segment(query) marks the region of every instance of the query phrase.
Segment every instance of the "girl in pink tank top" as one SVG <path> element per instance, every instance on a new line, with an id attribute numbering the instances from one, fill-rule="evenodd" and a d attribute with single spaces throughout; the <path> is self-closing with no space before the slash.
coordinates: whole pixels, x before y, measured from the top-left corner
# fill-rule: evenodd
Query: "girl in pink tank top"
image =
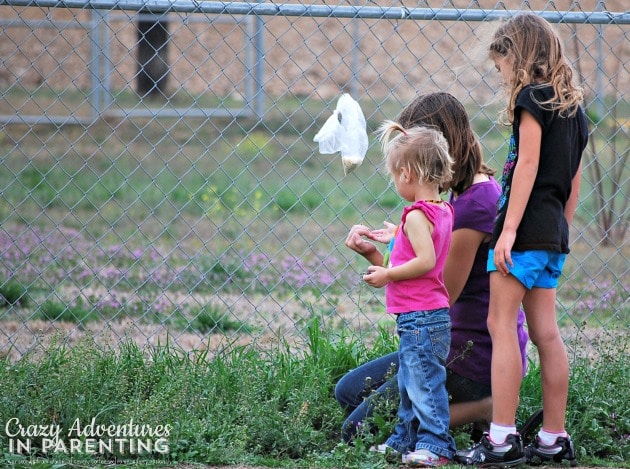
<path id="1" fill-rule="evenodd" d="M 400 420 L 385 445 L 402 454 L 403 462 L 414 467 L 430 467 L 448 463 L 454 455 L 455 443 L 449 432 L 449 409 L 445 364 L 450 346 L 449 296 L 443 278 L 444 266 L 450 244 L 453 219 L 453 207 L 439 197 L 442 187 L 448 187 L 452 177 L 452 161 L 445 138 L 439 131 L 426 127 L 403 128 L 400 124 L 388 120 L 381 128 L 381 138 L 385 160 L 397 191 L 410 205 L 404 209 L 386 265 L 369 267 L 363 281 L 374 287 L 386 287 L 386 308 L 388 313 L 397 315 L 397 332 L 400 338 L 398 382 L 400 397 L 398 415 Z M 392 138 L 395 131 L 400 133 Z"/>

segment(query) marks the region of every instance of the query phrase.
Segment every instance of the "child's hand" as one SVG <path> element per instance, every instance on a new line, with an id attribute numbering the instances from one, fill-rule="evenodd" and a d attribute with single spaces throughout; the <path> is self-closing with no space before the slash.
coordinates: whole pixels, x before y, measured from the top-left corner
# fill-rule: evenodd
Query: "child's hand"
<path id="1" fill-rule="evenodd" d="M 368 236 L 373 240 L 382 243 L 387 244 L 394 238 L 397 226 L 397 225 L 384 221 L 385 228 L 380 229 L 372 230 Z"/>
<path id="2" fill-rule="evenodd" d="M 372 243 L 364 239 L 364 237 L 371 238 L 370 234 L 371 230 L 367 227 L 363 225 L 353 225 L 345 241 L 345 245 L 354 251 L 365 256 L 377 251 L 377 247 Z"/>
<path id="3" fill-rule="evenodd" d="M 369 285 L 376 288 L 380 288 L 386 285 L 390 281 L 388 275 L 388 269 L 383 267 L 377 266 L 369 266 L 367 274 L 363 275 L 363 280 Z"/>
<path id="4" fill-rule="evenodd" d="M 506 277 L 510 273 L 510 269 L 513 265 L 511 254 L 511 250 L 516 238 L 516 233 L 506 230 L 504 230 L 499 237 L 494 249 L 494 263 L 499 273 Z"/>

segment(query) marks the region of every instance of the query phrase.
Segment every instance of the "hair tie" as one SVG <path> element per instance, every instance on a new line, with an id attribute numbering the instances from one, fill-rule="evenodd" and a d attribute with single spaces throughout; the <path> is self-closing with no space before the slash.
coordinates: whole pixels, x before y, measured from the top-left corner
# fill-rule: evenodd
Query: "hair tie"
<path id="1" fill-rule="evenodd" d="M 408 136 L 408 135 L 407 131 L 403 128 L 401 126 L 401 131 L 404 136 Z"/>

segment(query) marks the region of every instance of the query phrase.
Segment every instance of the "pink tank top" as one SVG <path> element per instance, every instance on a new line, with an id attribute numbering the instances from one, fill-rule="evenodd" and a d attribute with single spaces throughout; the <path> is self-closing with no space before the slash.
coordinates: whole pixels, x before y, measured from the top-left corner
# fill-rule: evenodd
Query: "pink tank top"
<path id="1" fill-rule="evenodd" d="M 415 253 L 409 240 L 404 233 L 404 223 L 409 212 L 413 210 L 421 210 L 433 225 L 432 238 L 436 256 L 436 264 L 432 270 L 417 278 L 389 282 L 386 286 L 386 307 L 387 313 L 395 314 L 430 310 L 449 307 L 449 296 L 444 281 L 444 266 L 450 246 L 453 220 L 453 210 L 451 205 L 445 202 L 438 204 L 430 203 L 422 200 L 416 202 L 412 205 L 404 208 L 401 220 L 400 229 L 397 230 L 389 258 L 389 266 L 393 267 L 403 264 L 416 257 Z"/>

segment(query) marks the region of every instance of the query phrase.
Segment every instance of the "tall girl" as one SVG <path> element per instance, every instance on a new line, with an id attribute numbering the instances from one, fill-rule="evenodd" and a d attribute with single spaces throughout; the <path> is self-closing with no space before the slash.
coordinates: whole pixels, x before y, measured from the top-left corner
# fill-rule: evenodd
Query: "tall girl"
<path id="1" fill-rule="evenodd" d="M 561 40 L 546 20 L 533 13 L 521 13 L 502 23 L 495 32 L 488 53 L 502 77 L 508 95 L 505 115 L 512 126 L 512 136 L 502 178 L 502 189 L 488 262 L 490 277 L 490 299 L 488 324 L 493 346 L 491 369 L 493 416 L 490 430 L 477 445 L 468 450 L 457 452 L 455 459 L 460 463 L 506 467 L 526 462 L 530 464 L 567 461 L 572 465 L 576 464 L 573 444 L 565 429 L 569 374 L 568 358 L 556 321 L 556 288 L 569 248 L 569 229 L 578 201 L 581 173 L 581 158 L 588 139 L 587 121 L 581 106 L 582 90 L 573 83 L 573 73 L 564 54 Z M 525 312 L 529 335 L 539 353 L 543 396 L 543 425 L 534 443 L 525 448 L 514 424 L 522 376 L 517 331 L 517 316 L 521 302 Z"/>

